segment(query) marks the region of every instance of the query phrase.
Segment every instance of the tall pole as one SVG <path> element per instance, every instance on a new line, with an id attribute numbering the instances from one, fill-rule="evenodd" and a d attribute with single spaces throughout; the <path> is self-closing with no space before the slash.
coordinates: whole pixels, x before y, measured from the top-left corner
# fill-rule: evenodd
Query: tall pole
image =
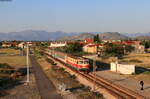
<path id="1" fill-rule="evenodd" d="M 27 51 L 26 58 L 27 70 L 27 82 L 29 82 L 29 71 L 30 73 L 29 68 L 29 50 L 28 41 L 27 44 Z"/>
<path id="2" fill-rule="evenodd" d="M 97 61 L 93 59 L 93 68 L 94 78 L 94 82 L 93 89 L 95 92 L 96 87 L 95 89 L 96 79 L 95 75 L 96 77 L 95 72 L 96 62 Z"/>

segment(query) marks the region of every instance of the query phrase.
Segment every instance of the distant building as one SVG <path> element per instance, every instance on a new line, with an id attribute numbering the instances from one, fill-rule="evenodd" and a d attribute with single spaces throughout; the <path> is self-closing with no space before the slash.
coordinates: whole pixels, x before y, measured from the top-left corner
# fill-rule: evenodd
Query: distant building
<path id="1" fill-rule="evenodd" d="M 18 44 L 18 47 L 21 48 L 25 48 L 25 44 L 26 43 L 22 42 Z"/>
<path id="2" fill-rule="evenodd" d="M 99 48 L 103 48 L 103 45 L 101 44 L 96 44 L 90 43 L 92 44 L 88 44 L 84 46 L 83 45 L 83 50 L 84 52 L 96 54 L 97 53 Z"/>
<path id="3" fill-rule="evenodd" d="M 56 42 L 51 42 L 49 47 L 62 47 L 67 45 L 67 42 L 63 41 L 54 41 Z"/>
<path id="4" fill-rule="evenodd" d="M 34 44 L 31 42 L 27 42 L 29 46 L 32 46 Z"/>
<path id="5" fill-rule="evenodd" d="M 2 45 L 2 47 L 11 47 L 11 43 L 9 42 L 3 42 Z"/>
<path id="6" fill-rule="evenodd" d="M 123 41 L 119 42 L 113 42 L 113 44 L 117 44 L 128 45 L 133 46 L 135 48 L 133 52 L 131 53 L 145 53 L 145 46 L 140 44 L 142 42 L 138 41 Z"/>

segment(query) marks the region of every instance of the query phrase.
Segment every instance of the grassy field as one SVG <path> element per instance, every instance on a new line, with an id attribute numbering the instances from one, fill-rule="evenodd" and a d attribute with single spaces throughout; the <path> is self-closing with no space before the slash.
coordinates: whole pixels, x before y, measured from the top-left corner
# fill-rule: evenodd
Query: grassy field
<path id="1" fill-rule="evenodd" d="M 12 75 L 14 74 L 14 76 L 16 71 L 15 70 L 12 72 L 13 71 L 8 69 L 17 69 L 26 67 L 26 57 L 24 56 L 20 56 L 20 50 L 13 49 L 7 48 L 4 49 L 0 49 L 0 65 L 1 63 L 0 68 L 0 87 L 3 88 L 7 87 L 8 86 L 15 86 L 15 84 L 19 82 L 22 79 L 18 77 L 20 76 L 13 77 Z M 1 91 L 0 93 L 0 97 L 2 95 Z"/>
<path id="2" fill-rule="evenodd" d="M 9 48 L 2 48 L 4 49 L 0 49 L 0 54 L 5 55 L 3 54 L 9 55 L 13 55 L 20 54 L 20 50 L 13 49 Z"/>
<path id="3" fill-rule="evenodd" d="M 21 67 L 26 66 L 26 57 L 24 56 L 20 56 L 20 50 L 13 49 L 7 48 L 3 49 L 0 49 L 0 55 L 1 53 L 0 58 L 0 63 L 6 63 L 13 67 L 17 68 Z"/>
<path id="4" fill-rule="evenodd" d="M 0 63 L 7 63 L 11 66 L 14 67 L 19 67 L 26 66 L 26 60 L 25 56 L 2 56 L 4 57 L 0 56 Z"/>
<path id="5" fill-rule="evenodd" d="M 123 62 L 131 64 L 136 64 L 134 65 L 146 68 L 150 68 L 150 54 L 146 53 L 148 54 L 130 54 L 124 57 L 122 58 L 124 59 L 119 59 L 120 62 Z"/>
<path id="6" fill-rule="evenodd" d="M 135 64 L 135 66 L 140 67 L 141 67 L 141 70 L 145 70 L 145 71 L 135 75 L 126 75 L 126 76 L 139 80 L 143 80 L 145 82 L 150 84 L 150 71 L 146 68 L 150 68 L 150 54 L 149 53 L 143 54 L 132 54 L 134 53 L 130 54 L 126 56 L 121 59 L 119 59 L 120 62 L 124 62 L 130 64 Z"/>

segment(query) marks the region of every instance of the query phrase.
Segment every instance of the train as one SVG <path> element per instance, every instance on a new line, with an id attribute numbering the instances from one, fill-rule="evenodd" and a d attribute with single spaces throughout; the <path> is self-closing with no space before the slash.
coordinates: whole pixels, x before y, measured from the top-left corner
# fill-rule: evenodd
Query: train
<path id="1" fill-rule="evenodd" d="M 53 49 L 49 49 L 45 51 L 47 54 L 52 56 L 56 58 L 65 63 L 72 68 L 77 70 L 80 71 L 84 72 L 88 72 L 90 68 L 89 59 L 83 58 L 84 57 L 75 56 L 65 53 L 57 51 L 51 50 Z"/>

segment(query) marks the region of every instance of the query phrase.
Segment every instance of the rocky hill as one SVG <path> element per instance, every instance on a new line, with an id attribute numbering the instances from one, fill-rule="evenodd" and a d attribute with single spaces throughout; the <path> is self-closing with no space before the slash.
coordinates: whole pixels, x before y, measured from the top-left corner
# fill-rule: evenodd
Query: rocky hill
<path id="1" fill-rule="evenodd" d="M 136 36 L 138 37 L 134 37 L 133 39 L 138 40 L 150 40 L 150 36 Z"/>
<path id="2" fill-rule="evenodd" d="M 82 40 L 86 38 L 93 38 L 94 36 L 94 35 L 98 34 L 101 40 L 124 40 L 132 38 L 135 39 L 143 40 L 144 39 L 148 39 L 149 41 L 150 37 L 150 33 L 126 33 L 110 32 L 96 32 L 86 33 L 74 32 L 68 33 L 60 31 L 53 32 L 49 32 L 41 30 L 24 30 L 26 31 L 14 32 L 4 33 L 0 33 L 0 38 L 1 42 L 3 40 L 20 40 L 31 41 L 35 40 L 39 41 L 56 40 Z"/>
<path id="3" fill-rule="evenodd" d="M 79 34 L 77 33 L 67 33 L 60 31 L 53 32 L 49 32 L 41 30 L 24 30 L 26 31 L 14 32 L 4 33 L 0 33 L 0 38 L 1 42 L 3 40 L 23 40 L 27 41 L 30 40 L 30 41 L 35 40 L 40 41 L 51 40 L 55 40 L 61 37 L 67 36 L 71 36 Z"/>
<path id="4" fill-rule="evenodd" d="M 87 38 L 93 38 L 94 36 L 94 34 L 90 33 L 83 33 L 73 36 L 67 36 L 59 38 L 58 40 L 83 40 Z"/>
<path id="5" fill-rule="evenodd" d="M 100 33 L 99 36 L 101 40 L 125 40 L 130 38 L 126 36 L 117 32 L 106 32 L 104 33 Z"/>

